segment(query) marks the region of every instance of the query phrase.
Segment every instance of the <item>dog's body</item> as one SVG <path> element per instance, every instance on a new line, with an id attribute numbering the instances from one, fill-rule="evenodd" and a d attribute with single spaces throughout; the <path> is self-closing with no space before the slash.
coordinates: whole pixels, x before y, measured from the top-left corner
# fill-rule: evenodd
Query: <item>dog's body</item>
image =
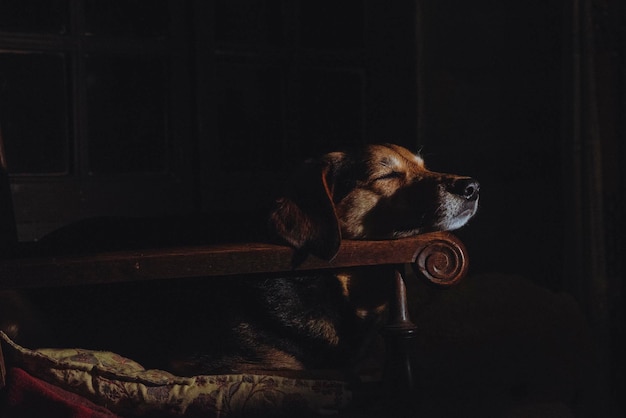
<path id="1" fill-rule="evenodd" d="M 81 329 L 72 324 L 68 339 L 59 339 L 58 344 L 87 346 L 81 341 L 88 333 L 97 337 L 90 343 L 94 348 L 114 350 L 144 362 L 149 366 L 165 368 L 182 375 L 259 370 L 341 368 L 349 366 L 379 320 L 385 302 L 384 281 L 368 279 L 364 269 L 309 277 L 249 278 L 195 281 L 200 288 L 177 282 L 142 285 L 103 286 L 92 288 L 90 296 L 81 296 L 84 306 L 69 311 L 61 320 L 70 323 L 76 320 L 81 309 L 93 308 L 94 299 L 112 298 L 107 305 L 115 310 L 104 315 L 101 322 L 94 322 L 92 312 L 86 313 L 91 319 Z M 293 188 L 277 201 L 269 216 L 270 231 L 274 236 L 302 251 L 330 259 L 337 253 L 342 239 L 392 239 L 437 230 L 452 230 L 462 226 L 477 212 L 479 184 L 471 178 L 432 172 L 426 169 L 422 158 L 397 145 L 370 145 L 355 153 L 335 152 L 307 162 L 295 177 Z M 380 301 L 362 303 L 357 296 L 356 288 L 361 289 L 359 294 L 380 295 Z M 370 292 L 361 290 L 367 286 L 377 287 Z M 71 241 L 78 242 L 74 233 Z"/>

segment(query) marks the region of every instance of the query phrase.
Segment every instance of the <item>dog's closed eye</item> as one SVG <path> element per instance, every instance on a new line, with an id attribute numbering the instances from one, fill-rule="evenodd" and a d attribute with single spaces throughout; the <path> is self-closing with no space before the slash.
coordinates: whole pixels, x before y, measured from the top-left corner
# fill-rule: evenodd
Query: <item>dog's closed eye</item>
<path id="1" fill-rule="evenodd" d="M 384 173 L 374 178 L 374 181 L 388 180 L 393 179 L 400 179 L 405 178 L 405 173 L 404 173 L 397 171 L 392 171 L 390 172 Z"/>

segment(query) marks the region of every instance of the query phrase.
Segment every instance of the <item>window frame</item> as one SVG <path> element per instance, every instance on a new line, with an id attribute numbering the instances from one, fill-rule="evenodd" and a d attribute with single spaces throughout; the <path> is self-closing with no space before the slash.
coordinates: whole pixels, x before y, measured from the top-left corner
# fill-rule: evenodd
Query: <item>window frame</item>
<path id="1" fill-rule="evenodd" d="M 131 216 L 160 215 L 165 213 L 193 211 L 196 207 L 193 185 L 193 163 L 195 144 L 193 107 L 191 89 L 193 84 L 191 80 L 189 30 L 188 20 L 190 3 L 173 0 L 167 1 L 170 24 L 168 36 L 133 38 L 118 36 L 98 36 L 85 34 L 85 18 L 82 0 L 69 0 L 69 27 L 66 33 L 24 33 L 0 31 L 0 53 L 37 53 L 60 54 L 65 55 L 68 108 L 69 173 L 32 174 L 10 173 L 12 191 L 19 238 L 23 241 L 35 240 L 46 233 L 67 223 L 88 217 L 106 215 Z M 168 146 L 167 168 L 162 172 L 90 174 L 88 159 L 86 73 L 84 57 L 90 54 L 103 54 L 121 56 L 160 56 L 169 64 L 169 87 L 166 91 L 169 126 L 166 134 Z M 9 170 L 11 156 L 7 155 Z"/>

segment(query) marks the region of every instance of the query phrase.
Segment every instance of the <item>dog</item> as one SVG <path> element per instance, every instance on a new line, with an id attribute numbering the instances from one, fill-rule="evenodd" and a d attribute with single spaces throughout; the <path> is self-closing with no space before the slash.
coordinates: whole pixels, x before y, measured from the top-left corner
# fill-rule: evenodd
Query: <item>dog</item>
<path id="1" fill-rule="evenodd" d="M 71 332 L 59 340 L 59 345 L 75 344 L 87 348 L 108 349 L 130 357 L 149 367 L 161 368 L 183 376 L 207 374 L 278 370 L 344 369 L 352 366 L 372 332 L 381 322 L 388 292 L 381 290 L 388 283 L 371 279 L 374 267 L 304 276 L 296 274 L 278 277 L 198 280 L 184 279 L 169 282 L 95 286 L 79 297 L 64 295 L 64 305 L 74 302 L 73 307 L 58 321 Z M 377 240 L 395 239 L 432 231 L 456 230 L 466 224 L 477 213 L 480 184 L 470 177 L 433 172 L 426 168 L 423 158 L 398 145 L 377 144 L 365 146 L 355 151 L 337 151 L 306 161 L 293 177 L 293 183 L 275 203 L 266 217 L 271 238 L 294 247 L 300 254 L 311 254 L 331 260 L 338 252 L 342 239 Z M 102 320 L 94 319 L 93 306 L 99 303 L 105 313 Z M 73 230 L 72 242 L 94 241 L 94 229 L 81 241 Z M 74 323 L 83 311 L 88 312 L 80 326 Z M 42 296 L 49 299 L 47 290 Z"/>
<path id="2" fill-rule="evenodd" d="M 288 197 L 279 199 L 270 217 L 272 227 L 280 237 L 296 248 L 305 249 L 326 258 L 332 258 L 338 250 L 341 239 L 385 240 L 411 236 L 430 231 L 450 231 L 462 227 L 477 212 L 480 186 L 473 178 L 429 171 L 426 167 L 423 158 L 398 145 L 384 144 L 367 146 L 353 153 L 339 152 L 328 153 L 318 160 L 308 161 L 297 176 L 295 186 Z"/>

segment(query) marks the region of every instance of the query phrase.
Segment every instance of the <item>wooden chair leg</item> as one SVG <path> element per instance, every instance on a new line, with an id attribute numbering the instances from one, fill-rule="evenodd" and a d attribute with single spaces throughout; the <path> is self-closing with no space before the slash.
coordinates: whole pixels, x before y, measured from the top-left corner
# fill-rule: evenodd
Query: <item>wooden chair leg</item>
<path id="1" fill-rule="evenodd" d="M 384 330 L 386 345 L 386 360 L 384 381 L 385 391 L 389 405 L 395 410 L 410 411 L 415 408 L 415 390 L 414 371 L 411 361 L 411 357 L 418 329 L 409 317 L 405 280 L 402 273 L 402 266 L 397 266 L 394 272 L 394 294 L 389 305 L 389 321 Z"/>

